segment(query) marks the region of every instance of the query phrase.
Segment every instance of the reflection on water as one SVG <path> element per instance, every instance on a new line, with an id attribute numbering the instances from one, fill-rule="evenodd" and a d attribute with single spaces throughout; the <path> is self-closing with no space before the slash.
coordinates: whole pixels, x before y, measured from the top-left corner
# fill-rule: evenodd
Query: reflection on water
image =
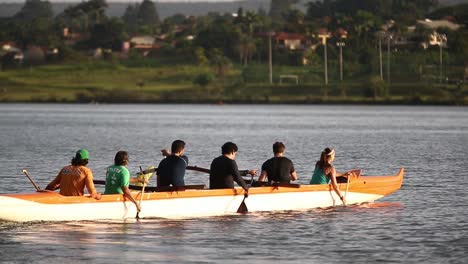
<path id="1" fill-rule="evenodd" d="M 131 157 L 130 172 L 138 171 L 140 166 L 157 165 L 161 159 L 159 149 L 168 148 L 174 139 L 181 138 L 187 142 L 186 152 L 192 165 L 208 168 L 212 159 L 220 154 L 220 146 L 226 141 L 237 142 L 239 149 L 237 160 L 240 168 L 259 169 L 263 161 L 271 157 L 271 144 L 282 140 L 286 145 L 286 155 L 293 160 L 301 184 L 310 180 L 315 161 L 324 147 L 331 146 L 337 150 L 336 166 L 338 170 L 361 168 L 366 176 L 395 174 L 400 166 L 407 168 L 404 183 L 400 190 L 381 200 L 361 205 L 301 211 L 251 213 L 244 215 L 178 220 L 148 219 L 117 221 L 73 222 L 0 223 L 0 255 L 2 262 L 71 263 L 171 262 L 200 263 L 270 263 L 276 261 L 283 263 L 361 263 L 389 262 L 406 263 L 467 263 L 468 227 L 466 220 L 468 201 L 465 189 L 468 149 L 468 110 L 454 107 L 400 107 L 336 106 L 274 106 L 148 105 L 20 105 L 0 105 L 0 124 L 2 132 L 0 139 L 0 193 L 34 191 L 20 170 L 25 166 L 39 186 L 45 186 L 64 165 L 68 164 L 76 149 L 84 147 L 90 150 L 91 157 L 89 165 L 97 179 L 103 179 L 105 169 L 113 160 L 116 150 L 127 149 Z M 208 175 L 188 171 L 185 181 L 191 184 L 208 184 Z"/>

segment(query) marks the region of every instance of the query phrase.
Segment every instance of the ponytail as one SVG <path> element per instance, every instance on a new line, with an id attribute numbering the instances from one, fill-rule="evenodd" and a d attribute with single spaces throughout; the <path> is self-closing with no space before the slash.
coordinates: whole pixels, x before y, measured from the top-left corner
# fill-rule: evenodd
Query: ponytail
<path id="1" fill-rule="evenodd" d="M 318 165 L 325 173 L 325 169 L 328 167 L 331 167 L 331 165 L 329 161 L 329 157 L 335 153 L 334 149 L 326 148 L 321 152 L 320 159 L 317 163 L 317 167 Z"/>

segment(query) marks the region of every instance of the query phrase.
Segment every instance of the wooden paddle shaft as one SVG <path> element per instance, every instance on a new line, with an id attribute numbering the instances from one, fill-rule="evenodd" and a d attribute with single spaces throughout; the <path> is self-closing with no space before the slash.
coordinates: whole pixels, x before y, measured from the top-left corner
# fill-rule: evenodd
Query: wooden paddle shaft
<path id="1" fill-rule="evenodd" d="M 30 181 L 37 191 L 40 191 L 41 189 L 32 179 L 29 174 L 27 170 L 25 169 L 22 170 L 22 171 L 27 177 Z"/>

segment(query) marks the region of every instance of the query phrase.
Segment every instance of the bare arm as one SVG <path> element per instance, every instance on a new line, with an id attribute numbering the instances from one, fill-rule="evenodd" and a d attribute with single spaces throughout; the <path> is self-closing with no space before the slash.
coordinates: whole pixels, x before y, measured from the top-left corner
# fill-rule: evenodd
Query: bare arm
<path id="1" fill-rule="evenodd" d="M 258 181 L 265 181 L 267 177 L 267 171 L 263 170 L 262 169 L 261 174 L 259 177 Z"/>
<path id="2" fill-rule="evenodd" d="M 46 190 L 50 190 L 52 191 L 56 190 L 60 188 L 61 174 L 62 173 L 59 173 L 54 180 L 47 185 Z"/>
<path id="3" fill-rule="evenodd" d="M 336 178 L 337 176 L 337 174 L 335 168 L 331 167 L 333 168 L 330 168 L 330 171 L 328 175 L 330 177 L 331 181 L 332 188 L 333 188 L 336 193 L 340 198 L 340 200 L 344 203 L 342 204 L 346 204 L 346 201 L 344 197 L 339 189 Z"/>
<path id="4" fill-rule="evenodd" d="M 124 194 L 124 198 L 125 197 L 135 204 L 136 208 L 137 206 L 137 211 L 140 212 L 141 210 L 140 206 L 133 197 L 129 188 L 127 187 L 129 186 L 126 186 L 122 187 L 122 189 Z"/>
<path id="5" fill-rule="evenodd" d="M 295 171 L 291 173 L 290 176 L 292 181 L 294 181 L 298 179 L 298 177 L 296 171 Z"/>
<path id="6" fill-rule="evenodd" d="M 97 192 L 93 181 L 93 175 L 91 171 L 90 170 L 90 174 L 86 177 L 85 182 L 86 187 L 91 197 L 97 200 L 100 200 L 101 198 L 101 194 Z"/>
<path id="7" fill-rule="evenodd" d="M 166 157 L 171 155 L 171 151 L 170 153 L 167 149 L 162 149 L 161 151 L 162 155 Z"/>
<path id="8" fill-rule="evenodd" d="M 344 172 L 342 173 L 336 172 L 336 177 L 344 176 L 348 176 L 349 174 L 349 172 Z"/>

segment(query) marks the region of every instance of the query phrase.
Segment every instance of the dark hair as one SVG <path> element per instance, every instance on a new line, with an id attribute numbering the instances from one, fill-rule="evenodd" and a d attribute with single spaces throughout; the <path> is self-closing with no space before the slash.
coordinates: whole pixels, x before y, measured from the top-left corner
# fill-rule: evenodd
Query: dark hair
<path id="1" fill-rule="evenodd" d="M 333 151 L 334 150 L 330 148 L 326 148 L 321 152 L 320 159 L 317 163 L 317 167 L 318 165 L 326 174 L 325 169 L 327 169 L 325 168 L 332 167 L 328 160 L 328 157 Z"/>
<path id="2" fill-rule="evenodd" d="M 185 146 L 185 142 L 181 140 L 176 140 L 172 143 L 171 150 L 172 154 L 175 153 L 182 152 L 180 151 L 184 150 Z"/>
<path id="3" fill-rule="evenodd" d="M 118 166 L 122 166 L 126 165 L 129 159 L 129 155 L 127 151 L 118 151 L 115 156 L 114 161 L 114 165 Z"/>
<path id="4" fill-rule="evenodd" d="M 78 157 L 73 157 L 71 161 L 71 164 L 74 166 L 86 166 L 88 163 L 88 159 L 82 159 Z"/>
<path id="5" fill-rule="evenodd" d="M 233 152 L 237 152 L 238 150 L 238 148 L 236 144 L 232 142 L 226 142 L 222 147 L 222 152 L 223 156 L 225 154 L 229 154 Z"/>
<path id="6" fill-rule="evenodd" d="M 275 142 L 273 145 L 273 151 L 275 154 L 282 153 L 285 151 L 285 145 L 281 142 Z"/>

